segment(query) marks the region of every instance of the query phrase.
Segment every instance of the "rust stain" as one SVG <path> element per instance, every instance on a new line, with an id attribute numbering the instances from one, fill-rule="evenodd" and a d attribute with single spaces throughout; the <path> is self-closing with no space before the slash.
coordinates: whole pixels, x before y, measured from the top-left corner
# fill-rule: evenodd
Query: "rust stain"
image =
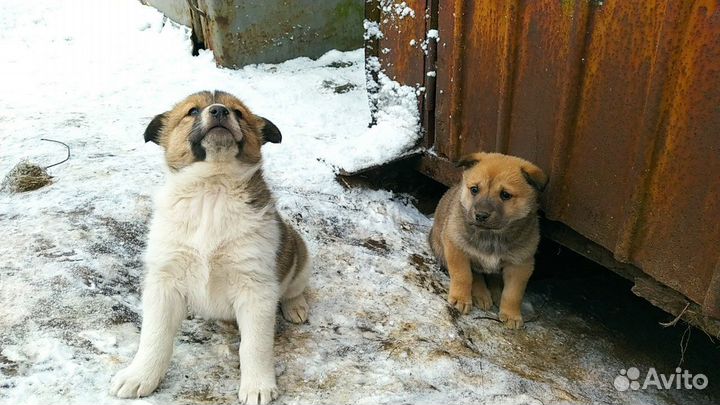
<path id="1" fill-rule="evenodd" d="M 701 304 L 705 301 L 706 293 L 717 296 L 719 292 L 709 292 L 708 287 L 713 286 L 714 272 L 718 272 L 718 241 L 720 237 L 720 174 L 720 138 L 718 134 L 720 127 L 720 89 L 717 85 L 720 71 L 720 14 L 707 12 L 708 2 L 697 2 L 692 8 L 678 41 L 677 51 L 674 57 L 676 67 L 674 85 L 668 99 L 663 141 L 660 145 L 656 164 L 648 190 L 647 209 L 632 249 L 632 259 L 650 275 Z"/>
<path id="2" fill-rule="evenodd" d="M 571 17 L 574 13 L 576 6 L 576 1 L 574 0 L 561 0 L 560 2 L 562 13 L 564 16 Z"/>

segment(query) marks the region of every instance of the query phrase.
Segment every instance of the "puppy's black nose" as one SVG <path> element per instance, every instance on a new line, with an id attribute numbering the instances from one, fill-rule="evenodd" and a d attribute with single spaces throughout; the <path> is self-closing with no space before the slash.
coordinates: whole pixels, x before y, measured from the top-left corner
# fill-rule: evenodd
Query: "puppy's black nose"
<path id="1" fill-rule="evenodd" d="M 476 221 L 480 222 L 484 222 L 485 221 L 489 218 L 491 214 L 487 212 L 477 212 L 475 216 Z"/>
<path id="2" fill-rule="evenodd" d="M 210 107 L 209 112 L 211 116 L 217 119 L 221 119 L 229 115 L 229 111 L 224 106 L 220 105 L 214 105 Z"/>

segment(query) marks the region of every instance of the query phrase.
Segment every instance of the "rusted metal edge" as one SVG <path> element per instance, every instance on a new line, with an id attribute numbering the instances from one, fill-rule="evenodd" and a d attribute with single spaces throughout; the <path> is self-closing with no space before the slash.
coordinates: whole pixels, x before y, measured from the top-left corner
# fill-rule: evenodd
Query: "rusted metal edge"
<path id="1" fill-rule="evenodd" d="M 426 152 L 419 156 L 415 163 L 415 169 L 421 173 L 449 187 L 460 180 L 460 170 L 451 162 L 449 160 L 442 157 Z"/>
<path id="2" fill-rule="evenodd" d="M 368 172 L 390 165 L 399 161 L 419 156 L 424 152 L 424 148 L 420 147 L 416 147 L 409 150 L 384 163 L 368 166 L 355 171 L 347 171 L 341 168 L 338 168 L 337 174 L 341 176 L 354 176 Z"/>
<path id="3" fill-rule="evenodd" d="M 719 260 L 712 277 L 705 297 L 703 303 L 703 308 L 704 314 L 715 318 L 720 319 L 720 260 Z"/>
<path id="4" fill-rule="evenodd" d="M 435 115 L 437 64 L 437 50 L 438 38 L 427 38 L 427 33 L 429 29 L 438 30 L 438 0 L 428 0 L 426 13 L 429 17 L 429 21 L 427 24 L 426 37 L 428 49 L 425 59 L 425 75 L 424 80 L 425 94 L 423 106 L 422 128 L 424 129 L 424 143 L 427 148 L 431 148 L 434 144 L 435 138 Z"/>
<path id="5" fill-rule="evenodd" d="M 661 284 L 649 277 L 634 280 L 635 284 L 631 289 L 633 293 L 647 300 L 653 305 L 666 311 L 678 317 L 688 323 L 704 331 L 715 338 L 720 339 L 720 321 L 704 315 L 703 310 L 700 306 L 668 287 Z"/>
<path id="6" fill-rule="evenodd" d="M 359 170 L 350 172 L 339 167 L 337 174 L 346 177 L 359 175 L 385 167 L 404 160 L 410 160 L 413 168 L 423 174 L 449 187 L 455 183 L 460 179 L 461 171 L 453 163 L 446 159 L 429 153 L 425 147 L 417 147 L 398 156 L 392 160 L 381 164 L 365 167 Z"/>
<path id="7" fill-rule="evenodd" d="M 597 263 L 634 283 L 631 291 L 636 295 L 645 299 L 655 306 L 669 313 L 715 337 L 720 339 L 720 319 L 714 319 L 699 305 L 678 292 L 660 283 L 644 273 L 637 267 L 617 261 L 609 250 L 589 240 L 562 223 L 542 218 L 541 223 L 541 231 L 542 235 Z"/>
<path id="8" fill-rule="evenodd" d="M 450 66 L 452 70 L 443 74 L 448 74 L 452 81 L 459 80 L 462 76 L 464 59 L 462 50 L 465 45 L 464 25 L 465 21 L 465 6 L 463 0 L 455 0 L 453 3 L 454 9 L 453 32 L 453 42 Z M 462 122 L 461 118 L 462 110 L 462 94 L 464 90 L 464 86 L 451 86 L 452 91 L 449 97 L 450 107 L 450 111 L 449 133 L 444 135 L 455 139 L 459 139 L 462 129 Z M 449 152 L 452 158 L 460 155 L 460 143 L 455 143 Z"/>
<path id="9" fill-rule="evenodd" d="M 188 8 L 191 19 L 191 41 L 193 46 L 192 53 L 193 56 L 199 56 L 199 49 L 207 49 L 207 45 L 205 42 L 205 33 L 204 22 L 207 17 L 207 13 L 199 9 L 198 4 L 198 0 L 187 0 Z"/>

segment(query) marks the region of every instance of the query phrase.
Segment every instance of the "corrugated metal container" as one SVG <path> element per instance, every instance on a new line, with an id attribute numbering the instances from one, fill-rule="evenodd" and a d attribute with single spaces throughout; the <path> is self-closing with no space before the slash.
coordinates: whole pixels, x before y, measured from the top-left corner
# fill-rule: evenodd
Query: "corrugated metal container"
<path id="1" fill-rule="evenodd" d="M 449 163 L 464 154 L 480 150 L 498 151 L 523 157 L 538 163 L 552 178 L 542 205 L 548 219 L 559 221 L 611 252 L 618 262 L 629 264 L 700 305 L 704 314 L 720 319 L 720 8 L 717 0 L 675 1 L 500 0 L 408 1 L 414 7 L 426 7 L 428 17 L 407 29 L 413 33 L 430 28 L 435 14 L 440 37 L 435 62 L 429 54 L 422 64 L 426 71 L 437 69 L 437 85 L 425 81 L 429 96 L 424 104 L 426 142 L 433 152 L 424 157 L 419 169 L 447 184 L 458 175 Z M 413 69 L 399 69 L 406 65 L 419 66 L 416 53 L 404 46 L 397 46 L 385 55 L 383 63 L 402 83 L 414 85 L 418 76 Z M 404 35 L 391 33 L 392 39 Z"/>
<path id="2" fill-rule="evenodd" d="M 172 19 L 193 28 L 194 40 L 199 46 L 212 49 L 217 63 L 226 67 L 240 67 L 248 64 L 265 63 L 277 63 L 300 56 L 316 58 L 332 49 L 353 50 L 363 47 L 362 37 L 364 10 L 363 0 L 193 0 L 142 0 L 163 12 Z"/>

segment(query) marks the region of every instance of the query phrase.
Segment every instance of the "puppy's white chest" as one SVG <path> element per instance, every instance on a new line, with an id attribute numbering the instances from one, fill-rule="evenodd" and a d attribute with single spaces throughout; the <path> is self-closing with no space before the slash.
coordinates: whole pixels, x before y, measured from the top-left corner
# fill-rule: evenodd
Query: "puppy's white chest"
<path id="1" fill-rule="evenodd" d="M 248 205 L 246 195 L 230 195 L 224 190 L 220 188 L 209 188 L 193 195 L 179 198 L 163 212 L 163 220 L 171 224 L 178 232 L 177 238 L 202 253 L 208 253 L 227 241 L 236 239 L 244 234 L 254 232 L 258 227 L 262 213 L 254 210 Z"/>
<path id="2" fill-rule="evenodd" d="M 241 221 L 248 216 L 242 206 L 243 202 L 237 202 L 230 201 L 226 193 L 221 189 L 209 189 L 195 196 L 180 204 L 173 216 L 176 220 L 185 221 L 188 232 L 188 242 L 192 245 L 203 248 L 221 243 L 227 236 L 227 222 L 232 221 Z"/>
<path id="3" fill-rule="evenodd" d="M 180 255 L 185 258 L 185 264 L 174 273 L 181 285 L 189 307 L 195 315 L 210 318 L 232 319 L 233 313 L 232 302 L 252 274 L 264 269 L 273 270 L 275 230 L 262 209 L 254 209 L 243 194 L 228 195 L 224 190 L 209 188 L 200 193 L 176 199 L 174 204 L 168 206 L 157 220 L 158 229 L 151 229 L 151 235 L 166 240 L 158 243 L 152 239 L 149 247 L 152 253 L 159 252 L 172 255 Z M 267 263 L 260 264 L 257 258 L 267 258 Z"/>

